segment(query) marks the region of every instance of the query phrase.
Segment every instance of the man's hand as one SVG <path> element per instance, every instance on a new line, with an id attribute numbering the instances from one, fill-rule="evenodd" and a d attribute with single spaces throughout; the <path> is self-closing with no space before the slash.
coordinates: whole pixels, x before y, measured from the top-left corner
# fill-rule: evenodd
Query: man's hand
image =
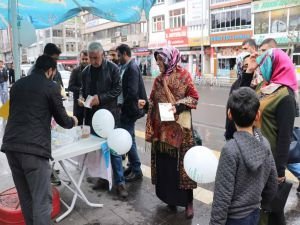
<path id="1" fill-rule="evenodd" d="M 138 107 L 139 109 L 143 109 L 146 103 L 146 101 L 141 99 L 139 99 L 138 102 Z"/>
<path id="2" fill-rule="evenodd" d="M 78 100 L 77 98 L 78 104 L 81 108 L 82 107 L 84 106 L 85 99 L 83 98 L 79 98 Z"/>
<path id="3" fill-rule="evenodd" d="M 258 54 L 256 53 L 252 53 L 254 54 L 251 54 L 248 60 L 247 59 L 248 65 L 246 72 L 249 73 L 255 73 L 253 72 L 257 69 L 258 65 L 256 61 L 256 59 L 258 56 Z"/>
<path id="4" fill-rule="evenodd" d="M 78 126 L 78 120 L 76 116 L 72 116 L 72 118 L 74 121 L 74 127 L 77 126 Z"/>
<path id="5" fill-rule="evenodd" d="M 92 100 L 91 101 L 90 105 L 91 107 L 100 105 L 100 101 L 98 95 L 94 95 Z"/>
<path id="6" fill-rule="evenodd" d="M 286 179 L 285 175 L 284 177 L 278 177 L 277 179 L 279 184 L 284 183 Z"/>

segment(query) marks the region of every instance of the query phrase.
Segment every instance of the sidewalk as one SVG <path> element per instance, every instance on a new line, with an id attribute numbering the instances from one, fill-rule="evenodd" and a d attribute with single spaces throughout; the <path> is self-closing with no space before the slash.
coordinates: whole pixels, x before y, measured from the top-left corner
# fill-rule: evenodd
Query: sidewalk
<path id="1" fill-rule="evenodd" d="M 85 178 L 82 187 L 88 199 L 104 204 L 104 208 L 91 208 L 86 205 L 80 200 L 77 201 L 74 211 L 62 221 L 55 224 L 64 225 L 127 225 L 131 224 L 136 225 L 208 225 L 210 217 L 211 204 L 213 192 L 213 184 L 202 185 L 194 191 L 194 201 L 195 217 L 191 220 L 185 220 L 184 208 L 180 207 L 177 212 L 172 212 L 167 208 L 165 204 L 158 199 L 155 194 L 155 188 L 151 183 L 150 176 L 149 153 L 142 150 L 144 141 L 142 132 L 137 132 L 137 143 L 140 156 L 143 164 L 142 166 L 144 177 L 142 181 L 127 185 L 129 193 L 128 201 L 124 201 L 118 198 L 114 190 L 110 192 L 106 190 L 95 191 L 91 189 L 91 184 L 87 183 Z M 289 197 L 286 208 L 287 222 L 288 225 L 299 225 L 300 217 L 300 201 L 296 194 L 296 182 Z M 0 153 L 0 192 L 12 186 L 13 183 L 4 153 Z M 61 197 L 69 203 L 72 196 L 67 188 L 61 186 L 59 189 Z M 68 163 L 67 165 L 75 176 L 78 176 L 79 172 L 74 166 Z M 1 143 L 2 141 L 2 128 L 0 131 Z M 63 213 L 66 209 L 61 204 Z M 62 174 L 62 178 L 66 177 Z M 0 127 L 2 125 L 0 120 Z"/>

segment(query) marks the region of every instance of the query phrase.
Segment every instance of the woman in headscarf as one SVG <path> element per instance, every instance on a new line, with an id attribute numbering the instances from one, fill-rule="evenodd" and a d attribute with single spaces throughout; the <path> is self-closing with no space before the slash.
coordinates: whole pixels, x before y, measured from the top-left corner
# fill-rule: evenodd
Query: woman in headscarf
<path id="1" fill-rule="evenodd" d="M 256 126 L 261 128 L 262 134 L 267 138 L 270 143 L 272 152 L 275 160 L 278 176 L 278 182 L 280 184 L 285 182 L 285 171 L 288 159 L 288 155 L 292 134 L 296 112 L 296 107 L 295 94 L 298 90 L 298 85 L 293 64 L 288 55 L 280 49 L 275 49 L 270 49 L 262 55 L 256 58 L 251 56 L 248 67 L 247 72 L 253 73 L 258 66 L 264 81 L 258 85 L 256 89 L 260 100 L 260 105 L 261 117 Z M 271 212 L 270 214 L 262 216 L 262 220 L 260 224 L 279 225 L 285 225 L 284 211 L 280 212 Z M 263 221 L 263 219 L 267 219 L 268 221 Z"/>
<path id="2" fill-rule="evenodd" d="M 232 85 L 229 94 L 241 87 L 246 86 L 250 86 L 250 84 L 252 80 L 253 74 L 247 74 L 246 72 L 248 65 L 247 59 L 251 56 L 249 52 L 242 52 L 237 56 L 236 61 L 236 65 L 237 79 Z M 236 129 L 235 125 L 233 121 L 229 120 L 227 113 L 228 109 L 228 107 L 226 107 L 226 116 L 225 133 L 224 135 L 226 140 L 229 140 L 233 138 L 233 135 L 236 130 Z"/>
<path id="3" fill-rule="evenodd" d="M 161 74 L 155 79 L 150 98 L 150 102 L 146 126 L 146 141 L 151 143 L 151 168 L 152 182 L 156 187 L 156 193 L 157 197 L 167 204 L 170 209 L 175 210 L 177 206 L 181 206 L 186 207 L 186 217 L 189 219 L 193 217 L 193 190 L 198 185 L 188 177 L 183 167 L 183 159 L 186 153 L 194 144 L 191 116 L 191 109 L 195 109 L 197 105 L 198 93 L 191 78 L 189 72 L 180 66 L 180 53 L 175 47 L 165 47 L 155 51 L 154 55 Z M 167 122 L 161 121 L 159 110 L 159 103 L 172 103 L 175 121 Z"/>

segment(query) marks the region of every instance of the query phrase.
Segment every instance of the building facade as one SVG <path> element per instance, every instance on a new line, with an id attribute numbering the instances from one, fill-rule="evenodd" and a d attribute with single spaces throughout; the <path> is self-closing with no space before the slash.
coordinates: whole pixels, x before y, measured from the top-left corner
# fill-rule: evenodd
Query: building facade
<path id="1" fill-rule="evenodd" d="M 211 51 L 209 45 L 209 1 L 189 0 L 157 0 L 156 4 L 151 8 L 149 19 L 149 41 L 148 48 L 154 50 L 164 46 L 171 45 L 176 47 L 180 50 L 182 57 L 181 56 L 182 65 L 190 71 L 193 76 L 203 73 L 210 73 L 210 55 Z M 155 60 L 152 56 L 152 70 L 153 76 L 157 76 L 159 73 L 158 68 L 156 65 Z M 202 59 L 202 54 L 203 56 L 203 62 Z"/>
<path id="2" fill-rule="evenodd" d="M 253 34 L 252 28 L 251 7 L 251 0 L 210 0 L 210 42 L 212 49 L 212 66 L 211 70 L 214 75 L 218 77 L 223 77 L 234 78 L 236 74 L 234 69 L 236 57 L 241 51 L 241 44 L 245 39 L 252 38 Z"/>
<path id="3" fill-rule="evenodd" d="M 81 40 L 80 27 L 82 26 L 81 17 L 75 17 L 65 22 L 50 28 L 39 30 L 36 31 L 37 38 L 37 42 L 31 45 L 30 47 L 26 48 L 27 60 L 28 63 L 32 63 L 36 60 L 38 56 L 42 54 L 44 48 L 47 43 L 53 43 L 57 45 L 61 49 L 62 53 L 59 61 L 65 65 L 73 65 L 77 64 L 77 58 L 78 54 L 83 47 Z"/>
<path id="4" fill-rule="evenodd" d="M 132 50 L 133 56 L 136 60 L 137 64 L 141 66 L 144 75 L 150 75 L 151 71 L 151 60 L 150 52 L 148 49 L 148 44 L 147 23 L 144 15 L 139 22 L 132 24 L 113 22 L 97 17 L 88 13 L 81 16 L 84 23 L 81 31 L 84 45 L 87 47 L 88 43 L 92 41 L 99 41 L 103 46 L 105 52 L 108 52 L 112 47 L 116 47 L 122 43 L 126 44 L 130 46 Z"/>
<path id="5" fill-rule="evenodd" d="M 300 0 L 263 0 L 261 1 L 254 1 L 252 4 L 253 21 L 254 21 L 253 27 L 254 33 L 254 37 L 259 45 L 264 39 L 271 37 L 275 39 L 279 46 L 278 47 L 286 51 L 292 57 L 295 64 L 298 70 L 300 69 Z"/>
<path id="6" fill-rule="evenodd" d="M 0 59 L 7 63 L 11 63 L 13 60 L 12 56 L 11 41 L 9 30 L 0 30 Z"/>

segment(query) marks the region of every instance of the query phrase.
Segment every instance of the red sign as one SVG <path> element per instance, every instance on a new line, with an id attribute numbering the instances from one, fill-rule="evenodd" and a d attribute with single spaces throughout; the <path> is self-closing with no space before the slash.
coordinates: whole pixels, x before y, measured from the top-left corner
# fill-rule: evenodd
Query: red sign
<path id="1" fill-rule="evenodd" d="M 182 26 L 184 27 L 174 28 L 170 28 L 165 30 L 165 36 L 167 41 L 169 45 L 177 46 L 180 45 L 180 46 L 184 45 L 188 45 L 187 28 L 186 26 Z"/>

